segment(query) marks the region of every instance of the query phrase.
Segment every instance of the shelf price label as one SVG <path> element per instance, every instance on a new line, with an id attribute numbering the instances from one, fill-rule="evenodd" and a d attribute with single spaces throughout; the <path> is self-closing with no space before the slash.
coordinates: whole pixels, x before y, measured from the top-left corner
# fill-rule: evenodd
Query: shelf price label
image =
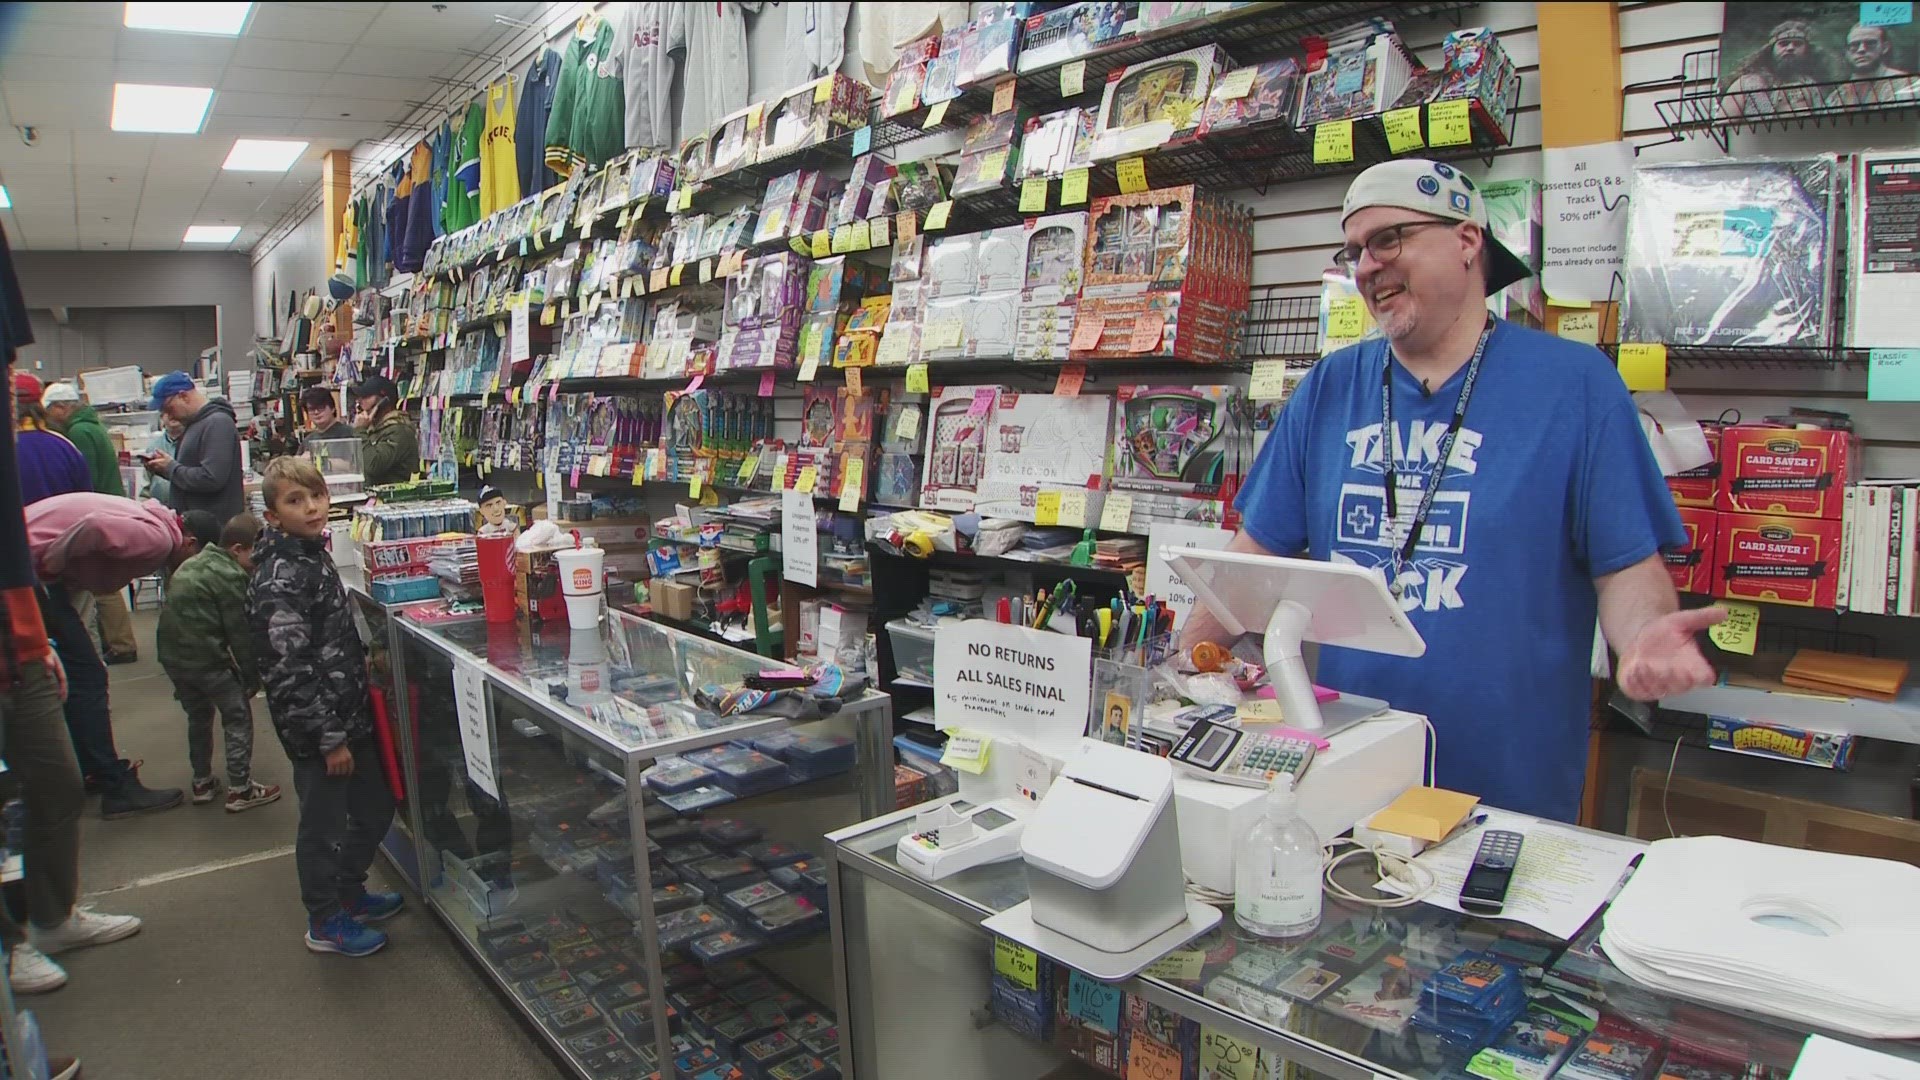
<path id="1" fill-rule="evenodd" d="M 844 369 L 847 392 L 851 395 L 860 395 L 863 391 L 863 378 L 861 366 L 851 366 Z"/>
<path id="2" fill-rule="evenodd" d="M 769 370 L 763 372 L 759 383 L 758 392 L 758 397 L 774 397 L 775 381 L 775 371 Z"/>
<path id="3" fill-rule="evenodd" d="M 871 236 L 871 230 L 869 222 L 862 220 L 854 223 L 850 226 L 850 238 L 848 246 L 850 251 L 855 252 L 870 250 L 874 245 Z"/>
<path id="4" fill-rule="evenodd" d="M 1227 74 L 1216 84 L 1211 97 L 1222 100 L 1236 100 L 1243 99 L 1250 93 L 1254 79 L 1260 69 L 1253 67 L 1243 67 L 1235 70 Z"/>
<path id="5" fill-rule="evenodd" d="M 930 382 L 927 363 L 917 363 L 909 366 L 906 373 L 905 384 L 906 392 L 923 394 L 930 393 Z"/>
<path id="6" fill-rule="evenodd" d="M 1650 343 L 1621 343 L 1618 348 L 1617 367 L 1629 391 L 1664 390 L 1667 384 L 1667 349 L 1664 344 Z"/>
<path id="7" fill-rule="evenodd" d="M 830 239 L 830 254 L 845 254 L 851 250 L 852 238 L 852 224 L 842 224 L 833 229 Z"/>
<path id="8" fill-rule="evenodd" d="M 994 945 L 994 969 L 996 973 L 1026 990 L 1036 990 L 1039 960 L 1034 950 L 1002 937 L 996 937 Z"/>
<path id="9" fill-rule="evenodd" d="M 667 287 L 669 279 L 669 268 L 663 267 L 650 271 L 650 290 L 657 292 Z"/>
<path id="10" fill-rule="evenodd" d="M 1365 332 L 1365 314 L 1363 301 L 1355 297 L 1338 299 L 1330 305 L 1328 315 L 1328 337 L 1344 339 L 1361 337 Z"/>
<path id="11" fill-rule="evenodd" d="M 1255 1080 L 1258 1052 L 1257 1047 L 1210 1028 L 1202 1028 L 1200 1040 L 1201 1073 L 1217 1080 Z"/>
<path id="12" fill-rule="evenodd" d="M 699 268 L 699 281 L 704 284 L 712 281 L 714 276 L 715 267 L 713 258 L 706 258 L 701 261 Z"/>
<path id="13" fill-rule="evenodd" d="M 830 230 L 822 229 L 815 232 L 811 238 L 811 255 L 815 258 L 826 258 L 832 253 L 832 236 Z"/>
<path id="14" fill-rule="evenodd" d="M 794 488 L 793 489 L 810 495 L 814 490 L 817 478 L 817 467 L 809 465 L 800 469 Z"/>
<path id="15" fill-rule="evenodd" d="M 668 282 L 670 286 L 677 287 L 681 285 L 684 274 L 685 264 L 677 263 L 670 268 Z"/>
<path id="16" fill-rule="evenodd" d="M 1920 401 L 1920 349 L 1908 348 L 1878 348 L 1870 350 L 1867 385 L 1868 401 Z"/>
<path id="17" fill-rule="evenodd" d="M 1729 600 L 1720 600 L 1716 605 L 1725 610 L 1728 616 L 1724 621 L 1708 628 L 1708 636 L 1715 645 L 1724 651 L 1750 656 L 1754 654 L 1760 617 L 1760 608 L 1755 604 Z"/>
<path id="18" fill-rule="evenodd" d="M 1252 400 L 1284 400 L 1288 395 L 1285 361 L 1276 360 L 1258 361 L 1254 364 L 1249 384 L 1248 397 Z"/>
<path id="19" fill-rule="evenodd" d="M 1084 92 L 1085 86 L 1086 62 L 1081 59 L 1063 66 L 1060 70 L 1060 88 L 1062 97 L 1075 97 Z"/>
<path id="20" fill-rule="evenodd" d="M 1129 493 L 1109 492 L 1103 503 L 1099 526 L 1102 531 L 1125 532 L 1130 528 L 1133 502 L 1133 496 Z"/>
<path id="21" fill-rule="evenodd" d="M 1084 205 L 1088 200 L 1089 171 L 1086 167 L 1068 170 L 1062 181 L 1061 198 L 1061 206 Z"/>
<path id="22" fill-rule="evenodd" d="M 946 116 L 950 102 L 944 101 L 935 104 L 930 108 L 922 124 L 923 130 L 931 130 L 940 126 Z"/>
<path id="23" fill-rule="evenodd" d="M 870 247 L 887 247 L 891 245 L 890 220 L 885 217 L 872 218 L 867 224 L 869 225 Z"/>
<path id="24" fill-rule="evenodd" d="M 1034 177 L 1023 181 L 1018 209 L 1023 213 L 1041 213 L 1046 210 L 1048 194 L 1048 180 L 1044 177 Z"/>
<path id="25" fill-rule="evenodd" d="M 1465 99 L 1430 103 L 1428 107 L 1428 116 L 1430 143 L 1433 147 L 1462 146 L 1472 143 L 1472 134 L 1470 112 L 1471 102 Z"/>
<path id="26" fill-rule="evenodd" d="M 1559 316 L 1556 332 L 1557 336 L 1591 345 L 1597 345 L 1599 341 L 1601 319 L 1599 310 L 1563 311 Z"/>
<path id="27" fill-rule="evenodd" d="M 1035 525 L 1042 527 L 1050 527 L 1060 524 L 1061 491 L 1040 491 L 1035 498 Z"/>
<path id="28" fill-rule="evenodd" d="M 1089 978 L 1076 970 L 1070 973 L 1068 1000 L 1068 1014 L 1108 1031 L 1118 1031 L 1121 996 L 1118 987 Z"/>
<path id="29" fill-rule="evenodd" d="M 1017 82 L 1011 79 L 997 86 L 994 91 L 992 110 L 993 116 L 1009 111 L 1014 106 L 1014 97 Z"/>
<path id="30" fill-rule="evenodd" d="M 1314 164 L 1334 164 L 1352 162 L 1354 157 L 1353 136 L 1353 121 L 1349 119 L 1321 122 L 1314 127 L 1313 158 Z"/>
<path id="31" fill-rule="evenodd" d="M 1086 364 L 1082 362 L 1070 362 L 1063 366 L 1057 378 L 1053 394 L 1060 396 L 1078 396 L 1086 375 Z"/>
<path id="32" fill-rule="evenodd" d="M 1860 6 L 1859 24 L 1866 26 L 1890 26 L 1911 24 L 1913 20 L 1913 4 L 1908 0 L 1904 2 L 1863 2 Z"/>
<path id="33" fill-rule="evenodd" d="M 816 375 L 819 361 L 818 353 L 810 353 L 803 359 L 795 381 L 804 383 L 813 381 Z"/>
<path id="34" fill-rule="evenodd" d="M 852 147 L 851 152 L 853 156 L 859 156 L 871 152 L 872 136 L 872 129 L 870 125 L 855 130 L 852 137 Z"/>
<path id="35" fill-rule="evenodd" d="M 838 506 L 841 511 L 852 513 L 858 510 L 864 486 L 864 464 L 861 457 L 850 455 L 846 458 L 843 468 L 842 486 Z"/>
<path id="36" fill-rule="evenodd" d="M 1421 126 L 1420 111 L 1418 106 L 1387 111 L 1383 117 L 1383 124 L 1390 151 L 1396 155 L 1423 148 L 1425 144 Z"/>
<path id="37" fill-rule="evenodd" d="M 1147 190 L 1147 181 L 1144 160 L 1138 156 L 1121 160 L 1116 167 L 1117 180 L 1122 193 L 1131 194 Z"/>
<path id="38" fill-rule="evenodd" d="M 915 210 L 901 210 L 895 217 L 895 226 L 899 235 L 898 239 L 903 242 L 910 241 L 916 236 L 917 216 Z"/>
<path id="39" fill-rule="evenodd" d="M 925 229 L 930 232 L 946 229 L 954 204 L 952 200 L 946 200 L 937 203 L 926 212 Z M 911 238 L 906 235 L 903 229 L 903 238 Z"/>
<path id="40" fill-rule="evenodd" d="M 1104 319 L 1098 315 L 1088 317 L 1082 316 L 1076 322 L 1069 343 L 1070 351 L 1091 351 L 1097 349 L 1104 330 Z"/>
<path id="41" fill-rule="evenodd" d="M 1088 493 L 1083 489 L 1072 489 L 1059 492 L 1060 498 L 1057 516 L 1057 525 L 1083 529 L 1087 524 L 1087 511 Z"/>

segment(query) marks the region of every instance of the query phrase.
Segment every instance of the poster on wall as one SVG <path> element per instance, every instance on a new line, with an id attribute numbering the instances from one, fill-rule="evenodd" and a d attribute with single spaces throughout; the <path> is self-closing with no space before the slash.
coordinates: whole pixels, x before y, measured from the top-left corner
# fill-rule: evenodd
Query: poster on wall
<path id="1" fill-rule="evenodd" d="M 1792 4 L 1726 4 L 1719 56 L 1719 109 L 1722 117 L 1733 118 L 1910 104 L 1920 97 L 1920 35 L 1916 35 L 1911 3 L 1819 3 Z"/>

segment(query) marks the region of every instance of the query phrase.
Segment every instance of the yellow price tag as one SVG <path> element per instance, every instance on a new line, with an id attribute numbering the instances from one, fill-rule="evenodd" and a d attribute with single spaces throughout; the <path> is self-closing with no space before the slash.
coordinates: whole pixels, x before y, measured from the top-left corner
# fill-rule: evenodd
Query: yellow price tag
<path id="1" fill-rule="evenodd" d="M 1200 1039 L 1200 1074 L 1215 1080 L 1254 1080 L 1259 1074 L 1258 1063 L 1259 1051 L 1254 1044 L 1241 1041 L 1211 1028 L 1202 1028 Z"/>
<path id="2" fill-rule="evenodd" d="M 1434 147 L 1469 145 L 1472 141 L 1472 134 L 1470 112 L 1472 101 L 1465 99 L 1430 103 L 1428 107 L 1428 118 L 1430 145 Z"/>
<path id="3" fill-rule="evenodd" d="M 1390 151 L 1396 155 L 1425 147 L 1421 126 L 1419 106 L 1387 111 L 1383 117 L 1383 124 Z"/>
<path id="4" fill-rule="evenodd" d="M 706 258 L 701 261 L 699 268 L 699 281 L 704 284 L 713 280 L 715 270 L 714 259 Z"/>
<path id="5" fill-rule="evenodd" d="M 901 210 L 894 218 L 900 241 L 911 241 L 916 234 L 917 215 L 914 210 Z"/>
<path id="6" fill-rule="evenodd" d="M 1066 97 L 1075 97 L 1084 92 L 1085 84 L 1086 62 L 1081 59 L 1063 66 L 1060 70 L 1060 78 L 1061 96 Z"/>
<path id="7" fill-rule="evenodd" d="M 809 465 L 800 469 L 795 485 L 795 490 L 809 494 L 813 492 L 817 478 L 817 467 Z"/>
<path id="8" fill-rule="evenodd" d="M 1715 645 L 1724 651 L 1750 656 L 1754 654 L 1760 617 L 1760 608 L 1755 604 L 1729 600 L 1719 600 L 1715 604 L 1728 612 L 1727 620 L 1708 628 L 1708 636 Z"/>
<path id="9" fill-rule="evenodd" d="M 1180 950 L 1167 955 L 1141 971 L 1141 976 L 1170 981 L 1198 981 L 1204 968 L 1205 953 L 1192 950 Z"/>
<path id="10" fill-rule="evenodd" d="M 851 249 L 852 229 L 851 224 L 843 224 L 833 229 L 830 240 L 830 254 L 845 254 Z"/>
<path id="11" fill-rule="evenodd" d="M 1059 522 L 1061 499 L 1061 492 L 1055 490 L 1038 492 L 1035 504 L 1035 525 L 1043 527 L 1057 526 Z"/>
<path id="12" fill-rule="evenodd" d="M 1353 140 L 1353 121 L 1349 119 L 1323 122 L 1315 126 L 1313 150 L 1313 160 L 1315 164 L 1332 164 L 1352 162 L 1354 153 Z"/>
<path id="13" fill-rule="evenodd" d="M 690 498 L 697 499 L 701 498 L 702 488 L 702 477 L 696 472 L 690 476 L 688 488 Z"/>
<path id="14" fill-rule="evenodd" d="M 833 76 L 825 76 L 816 82 L 813 95 L 813 103 L 818 104 L 827 103 L 831 98 L 834 81 Z"/>
<path id="15" fill-rule="evenodd" d="M 1099 527 L 1102 531 L 1125 532 L 1130 528 L 1133 502 L 1133 496 L 1129 493 L 1109 492 L 1103 504 Z"/>
<path id="16" fill-rule="evenodd" d="M 1558 336 L 1592 345 L 1598 345 L 1601 325 L 1600 312 L 1590 309 L 1565 311 L 1559 316 L 1556 332 Z"/>
<path id="17" fill-rule="evenodd" d="M 908 366 L 905 381 L 905 388 L 907 393 L 930 393 L 930 382 L 927 363 L 918 363 Z"/>
<path id="18" fill-rule="evenodd" d="M 946 227 L 954 205 L 951 199 L 937 203 L 928 210 L 924 226 L 927 231 L 941 230 Z"/>
<path id="19" fill-rule="evenodd" d="M 870 222 L 870 247 L 885 247 L 891 245 L 890 220 L 885 217 L 872 218 Z"/>
<path id="20" fill-rule="evenodd" d="M 757 470 L 760 458 L 758 453 L 749 453 L 743 460 L 736 473 L 736 483 L 741 486 L 746 486 L 750 484 Z"/>
<path id="21" fill-rule="evenodd" d="M 855 222 L 851 226 L 851 234 L 848 247 L 850 251 L 857 252 L 869 250 L 874 246 L 871 236 L 871 230 L 869 222 L 865 220 Z"/>
<path id="22" fill-rule="evenodd" d="M 974 775 L 981 775 L 988 765 L 992 741 L 990 737 L 963 729 L 952 729 L 941 758 L 941 763 Z"/>
<path id="23" fill-rule="evenodd" d="M 670 273 L 669 268 L 663 267 L 651 271 L 650 282 L 651 291 L 657 292 L 667 287 Z"/>
<path id="24" fill-rule="evenodd" d="M 644 484 L 645 480 L 645 471 L 641 466 L 640 462 L 636 461 L 634 470 L 631 476 L 631 484 L 634 486 L 640 486 Z"/>
<path id="25" fill-rule="evenodd" d="M 616 223 L 617 227 L 624 229 L 632 221 L 632 213 L 631 208 L 623 208 L 618 215 Z"/>
<path id="26" fill-rule="evenodd" d="M 811 255 L 816 258 L 823 258 L 829 256 L 832 252 L 832 236 L 830 230 L 822 229 L 814 233 L 811 238 Z"/>
<path id="27" fill-rule="evenodd" d="M 820 358 L 817 351 L 804 356 L 795 381 L 805 383 L 814 381 Z"/>
<path id="28" fill-rule="evenodd" d="M 684 264 L 675 263 L 670 269 L 669 282 L 671 286 L 677 287 L 681 285 L 684 271 Z"/>
<path id="29" fill-rule="evenodd" d="M 1633 343 L 1621 343 L 1618 349 L 1617 367 L 1629 391 L 1664 390 L 1667 384 L 1667 350 L 1665 344 Z"/>
<path id="30" fill-rule="evenodd" d="M 1068 170 L 1062 181 L 1061 196 L 1061 206 L 1084 205 L 1088 199 L 1089 171 L 1086 167 Z"/>
<path id="31" fill-rule="evenodd" d="M 848 456 L 843 465 L 842 487 L 838 505 L 840 510 L 851 513 L 858 510 L 864 487 L 864 462 L 859 456 Z"/>
<path id="32" fill-rule="evenodd" d="M 1088 496 L 1086 490 L 1077 488 L 1060 492 L 1060 499 L 1057 523 L 1062 526 L 1078 528 L 1084 528 L 1087 524 L 1087 508 Z"/>
<path id="33" fill-rule="evenodd" d="M 954 349 L 960 347 L 963 337 L 963 324 L 957 319 L 948 319 L 928 326 L 924 331 L 924 343 L 928 348 L 939 349 Z"/>
<path id="34" fill-rule="evenodd" d="M 1121 160 L 1116 167 L 1117 180 L 1122 193 L 1131 194 L 1147 190 L 1147 181 L 1144 160 L 1138 156 Z"/>
<path id="35" fill-rule="evenodd" d="M 1037 988 L 1038 967 L 1039 963 L 1038 956 L 1034 950 L 1002 937 L 996 937 L 994 945 L 994 969 L 996 973 L 1022 988 L 1030 991 Z"/>
<path id="36" fill-rule="evenodd" d="M 1282 400 L 1288 396 L 1287 368 L 1284 360 L 1255 361 L 1249 384 L 1248 395 L 1251 400 Z"/>
<path id="37" fill-rule="evenodd" d="M 1349 297 L 1336 300 L 1329 305 L 1327 334 L 1331 338 L 1359 338 L 1365 333 L 1365 321 L 1366 315 L 1363 301 L 1356 297 Z"/>
<path id="38" fill-rule="evenodd" d="M 1048 180 L 1044 177 L 1028 178 L 1023 182 L 1019 206 L 1021 213 L 1040 213 L 1046 211 L 1048 195 Z"/>
<path id="39" fill-rule="evenodd" d="M 922 124 L 923 130 L 931 130 L 939 126 L 944 120 L 948 111 L 949 101 L 943 101 L 933 105 L 929 110 Z"/>
<path id="40" fill-rule="evenodd" d="M 854 366 L 845 368 L 846 389 L 850 395 L 857 396 L 863 394 L 863 378 L 861 366 Z"/>
<path id="41" fill-rule="evenodd" d="M 555 324 L 558 315 L 557 308 L 552 304 L 548 304 L 543 306 L 540 319 L 540 324 L 544 326 L 551 326 Z"/>

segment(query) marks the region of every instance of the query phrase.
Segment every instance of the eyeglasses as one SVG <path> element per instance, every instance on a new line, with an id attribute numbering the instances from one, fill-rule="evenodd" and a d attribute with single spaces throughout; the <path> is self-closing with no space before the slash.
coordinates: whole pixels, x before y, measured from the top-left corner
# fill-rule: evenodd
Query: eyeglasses
<path id="1" fill-rule="evenodd" d="M 1371 253 L 1378 262 L 1390 262 L 1397 258 L 1401 251 L 1404 234 L 1413 229 L 1430 226 L 1452 226 L 1459 222 L 1438 220 L 1415 220 L 1385 227 L 1371 234 L 1360 244 L 1349 244 L 1339 249 L 1332 257 L 1335 265 L 1350 275 L 1361 259 L 1363 252 Z"/>

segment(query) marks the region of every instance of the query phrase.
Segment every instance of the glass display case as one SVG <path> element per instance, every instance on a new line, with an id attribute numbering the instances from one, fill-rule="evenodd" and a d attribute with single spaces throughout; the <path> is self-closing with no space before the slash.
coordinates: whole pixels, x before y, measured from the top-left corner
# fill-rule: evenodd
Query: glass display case
<path id="1" fill-rule="evenodd" d="M 839 1053 L 823 836 L 891 805 L 890 701 L 869 691 L 822 718 L 796 721 L 753 713 L 722 717 L 695 702 L 696 689 L 738 681 L 767 664 L 762 657 L 615 611 L 596 629 L 570 630 L 564 625 L 446 620 L 432 605 L 391 609 L 410 732 L 407 781 L 426 898 L 455 934 L 582 1077 L 641 1078 L 678 1058 L 683 1076 L 726 1062 L 752 1063 L 752 1075 L 826 1078 Z"/>
<path id="2" fill-rule="evenodd" d="M 356 569 L 344 568 L 340 572 L 347 589 L 355 624 L 367 653 L 370 692 L 383 747 L 390 747 L 396 761 L 404 762 L 411 753 L 409 724 L 405 723 L 408 704 L 401 699 L 400 688 L 408 684 L 401 666 L 403 649 L 398 622 L 390 616 L 396 610 L 373 600 L 364 588 L 364 578 Z M 382 844 L 382 851 L 397 874 L 416 894 L 420 891 L 421 877 L 412 802 L 402 790 L 390 832 Z"/>
<path id="3" fill-rule="evenodd" d="M 1227 915 L 1221 926 L 1121 985 L 1102 984 L 1010 942 L 996 942 L 980 922 L 1027 899 L 1026 868 L 1019 860 L 970 869 L 934 883 L 909 875 L 895 861 L 896 842 L 915 827 L 912 808 L 832 834 L 830 911 L 843 945 L 836 977 L 844 1033 L 842 1080 L 921 1075 L 936 1060 L 942 1080 L 1037 1080 L 1070 1061 L 1085 1074 L 1260 1080 L 1322 1076 L 1353 1080 L 1554 1075 L 1555 1061 L 1586 1054 L 1587 1075 L 1786 1079 L 1811 1031 L 1678 998 L 1636 985 L 1605 960 L 1596 945 L 1598 918 L 1567 942 L 1515 922 L 1473 918 L 1424 903 L 1390 910 L 1352 905 L 1327 896 L 1322 921 L 1311 935 L 1282 942 L 1250 936 Z M 1501 1022 L 1489 1042 L 1440 1036 L 1422 1004 L 1430 975 L 1472 950 L 1485 953 L 1517 974 L 1531 1026 Z M 1834 1037 L 1903 1058 L 1920 1061 L 1920 1045 Z M 1341 883 L 1363 896 L 1369 883 L 1357 859 Z M 1583 1015 L 1592 1033 L 1552 1024 L 1562 1015 Z"/>

